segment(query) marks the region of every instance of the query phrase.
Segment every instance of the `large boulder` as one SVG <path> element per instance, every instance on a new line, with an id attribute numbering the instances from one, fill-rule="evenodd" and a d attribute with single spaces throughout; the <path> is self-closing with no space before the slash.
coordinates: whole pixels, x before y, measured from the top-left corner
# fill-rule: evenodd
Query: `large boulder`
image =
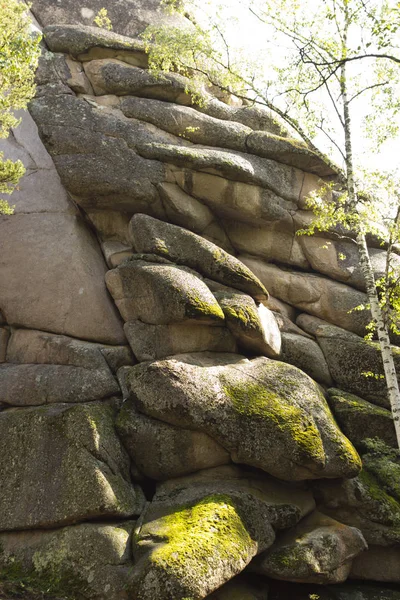
<path id="1" fill-rule="evenodd" d="M 134 463 L 144 475 L 156 480 L 164 480 L 189 474 L 193 472 L 229 463 L 230 459 L 229 453 L 207 434 L 171 425 L 144 415 L 137 412 L 132 401 L 128 400 L 123 405 L 116 423 L 117 431 Z"/>
<path id="2" fill-rule="evenodd" d="M 263 305 L 257 306 L 253 299 L 246 294 L 240 293 L 233 291 L 223 291 L 213 292 L 224 313 L 227 327 L 237 341 L 241 350 L 251 354 L 267 356 L 271 358 L 275 358 L 279 356 L 281 348 L 281 335 L 273 313 L 268 308 Z"/>
<path id="3" fill-rule="evenodd" d="M 146 515 L 146 521 L 142 527 L 134 548 L 135 565 L 131 581 L 132 597 L 138 600 L 183 600 L 189 598 L 200 600 L 242 571 L 257 552 L 258 544 L 249 530 L 248 518 L 229 495 L 219 494 L 205 496 L 199 501 L 179 506 L 174 510 L 168 509 L 164 512 L 154 501 Z M 265 522 L 263 526 L 264 546 L 270 545 L 274 538 L 272 527 Z"/>
<path id="4" fill-rule="evenodd" d="M 176 265 L 164 259 L 139 255 L 135 255 L 116 268 L 108 272 L 106 276 L 106 283 L 124 320 L 131 321 L 138 319 L 146 323 L 157 325 L 167 325 L 171 323 L 187 322 L 193 324 L 197 323 L 207 325 L 224 325 L 224 315 L 214 296 L 204 282 L 190 269 Z"/>
<path id="5" fill-rule="evenodd" d="M 390 408 L 385 379 L 381 354 L 378 342 L 366 340 L 353 333 L 309 315 L 302 314 L 297 319 L 296 323 L 306 331 L 316 336 L 319 345 L 323 352 L 333 379 L 338 387 L 361 397 L 373 403 L 386 408 Z M 392 346 L 393 358 L 399 374 L 400 371 L 400 348 Z"/>
<path id="6" fill-rule="evenodd" d="M 241 290 L 259 300 L 265 300 L 268 296 L 268 292 L 257 278 L 243 263 L 214 244 L 183 228 L 163 222 L 148 216 L 136 214 L 132 219 L 130 225 L 131 241 L 137 252 L 160 255 L 178 264 L 182 264 L 196 270 L 204 276 L 228 286 Z"/>
<path id="7" fill-rule="evenodd" d="M 47 531 L 27 531 L 0 533 L 0 570 L 2 583 L 13 583 L 17 580 L 22 589 L 27 588 L 35 592 L 62 598 L 83 594 L 90 598 L 106 597 L 112 600 L 123 600 L 127 598 L 126 588 L 130 567 L 130 547 L 134 521 L 127 521 L 120 523 L 88 523 Z"/>
<path id="8" fill-rule="evenodd" d="M 78 198 L 82 206 L 92 208 L 109 208 L 135 212 L 148 212 L 159 215 L 162 211 L 155 185 L 164 181 L 164 168 L 161 163 L 144 159 L 137 154 L 136 150 L 139 145 L 154 138 L 165 141 L 167 135 L 160 131 L 161 137 L 149 130 L 149 125 L 133 121 L 128 123 L 121 114 L 122 120 L 112 112 L 102 110 L 102 106 L 93 105 L 83 99 L 64 94 L 56 95 L 50 94 L 33 100 L 29 108 L 39 128 L 40 135 L 46 142 L 46 146 L 52 156 L 62 181 L 68 191 Z"/>
<path id="9" fill-rule="evenodd" d="M 313 490 L 320 510 L 340 522 L 359 529 L 369 544 L 381 546 L 391 546 L 400 543 L 400 502 L 387 492 L 380 481 L 368 469 L 364 468 L 359 476 L 351 480 L 345 481 L 321 481 L 313 483 Z"/>
<path id="10" fill-rule="evenodd" d="M 240 470 L 223 467 L 200 473 L 191 477 L 174 480 L 159 486 L 151 504 L 144 516 L 144 523 L 134 545 L 135 566 L 132 575 L 133 597 L 143 600 L 182 600 L 189 597 L 200 600 L 244 569 L 254 555 L 270 546 L 275 537 L 273 526 L 284 526 L 297 521 L 302 513 L 310 511 L 312 501 L 302 489 L 297 497 L 283 486 L 268 480 L 251 479 L 251 474 L 241 473 Z"/>
<path id="11" fill-rule="evenodd" d="M 148 62 L 145 52 L 143 41 L 126 36 L 90 25 L 82 25 L 60 24 L 61 20 L 58 24 L 46 26 L 43 31 L 47 46 L 48 46 L 52 52 L 68 54 L 76 58 L 81 61 L 104 57 L 125 59 L 128 63 L 138 66 L 146 67 Z"/>
<path id="12" fill-rule="evenodd" d="M 205 325 L 186 323 L 176 323 L 165 325 L 153 325 L 138 320 L 125 323 L 124 330 L 127 338 L 136 357 L 139 361 L 154 360 L 177 354 L 208 351 L 223 352 L 237 352 L 237 345 L 235 339 L 226 327 L 217 327 L 210 325 Z"/>
<path id="13" fill-rule="evenodd" d="M 360 470 L 360 460 L 354 448 L 337 427 L 324 398 L 315 382 L 297 368 L 262 357 L 250 361 L 239 355 L 211 353 L 177 355 L 172 359 L 142 364 L 129 369 L 126 378 L 128 390 L 138 410 L 148 415 L 174 425 L 206 432 L 229 451 L 234 461 L 258 467 L 282 479 L 294 480 L 327 477 L 354 477 Z"/>
<path id="14" fill-rule="evenodd" d="M 321 584 L 340 583 L 346 580 L 350 572 L 352 560 L 367 548 L 367 544 L 359 530 L 342 524 L 316 511 L 298 523 L 296 527 L 285 532 L 278 537 L 276 543 L 268 550 L 257 558 L 252 567 L 257 572 L 272 578 L 303 583 L 317 583 Z"/>
<path id="15" fill-rule="evenodd" d="M 31 364 L 17 365 L 6 363 L 0 366 L 0 405 L 21 406 L 34 406 L 57 403 L 70 403 L 89 402 L 120 394 L 120 389 L 105 362 L 103 369 L 87 369 L 80 367 L 46 364 Z"/>
<path id="16" fill-rule="evenodd" d="M 328 401 L 338 423 L 344 433 L 358 449 L 361 445 L 363 440 L 367 438 L 373 438 L 378 437 L 392 447 L 397 448 L 397 442 L 393 419 L 390 411 L 384 408 L 375 405 L 354 395 L 332 387 L 328 392 Z"/>
<path id="17" fill-rule="evenodd" d="M 371 546 L 368 551 L 363 553 L 354 560 L 350 574 L 351 578 L 359 580 L 377 581 L 381 582 L 400 583 L 400 546 L 388 547 L 383 548 L 379 546 Z"/>
<path id="18" fill-rule="evenodd" d="M 280 356 L 280 360 L 293 365 L 299 368 L 305 372 L 316 381 L 324 385 L 332 385 L 332 380 L 327 362 L 321 349 L 315 341 L 303 335 L 283 331 L 281 334 L 282 344 Z"/>
<path id="19" fill-rule="evenodd" d="M 2 475 L 2 492 L 0 498 L 0 531 L 45 528 L 52 528 L 85 520 L 105 517 L 124 518 L 139 514 L 144 506 L 144 497 L 140 489 L 131 485 L 129 478 L 129 461 L 114 431 L 112 407 L 106 404 L 91 403 L 73 406 L 62 404 L 45 407 L 7 410 L 0 413 L 0 471 Z"/>
<path id="20" fill-rule="evenodd" d="M 310 190 L 306 190 L 304 184 L 304 172 L 299 169 L 268 159 L 232 150 L 211 148 L 197 145 L 193 146 L 185 146 L 174 144 L 163 144 L 155 141 L 140 147 L 140 153 L 143 157 L 168 163 L 181 167 L 219 175 L 230 180 L 253 184 L 257 186 L 265 187 L 288 201 L 296 203 L 301 202 L 306 197 Z M 319 179 L 314 175 L 308 174 L 308 182 L 311 187 L 319 188 Z M 113 87 L 106 93 L 114 93 Z"/>
<path id="21" fill-rule="evenodd" d="M 259 278 L 273 296 L 301 310 L 362 336 L 366 334 L 366 327 L 371 320 L 370 311 L 354 311 L 354 308 L 367 304 L 366 294 L 343 284 L 318 275 L 285 270 L 256 258 L 248 256 L 240 256 L 240 260 L 246 264 Z"/>
<path id="22" fill-rule="evenodd" d="M 150 24 L 168 23 L 172 24 L 187 23 L 186 19 L 178 19 L 169 17 L 160 6 L 160 0 L 125 0 L 122 2 L 118 2 L 107 5 L 108 13 L 115 31 L 126 36 L 135 36 L 142 32 Z M 91 26 L 96 15 L 105 5 L 100 0 L 86 0 L 85 6 L 75 0 L 66 0 L 58 6 L 51 0 L 35 0 L 32 4 L 32 12 L 41 24 L 45 25 L 62 24 L 73 24 Z M 99 29 L 98 37 L 104 40 L 103 32 Z"/>
<path id="23" fill-rule="evenodd" d="M 54 163 L 40 140 L 35 122 L 28 113 L 23 111 L 21 124 L 15 129 L 7 140 L 1 140 L 0 148 L 7 157 L 22 160 L 28 170 L 13 195 L 14 215 L 0 217 L 0 304 L 7 321 L 11 325 L 40 329 L 106 343 L 117 344 L 125 341 L 119 317 L 107 293 L 104 283 L 105 263 L 97 242 L 80 217 L 60 182 Z M 21 281 L 24 281 L 24 293 L 21 295 Z"/>

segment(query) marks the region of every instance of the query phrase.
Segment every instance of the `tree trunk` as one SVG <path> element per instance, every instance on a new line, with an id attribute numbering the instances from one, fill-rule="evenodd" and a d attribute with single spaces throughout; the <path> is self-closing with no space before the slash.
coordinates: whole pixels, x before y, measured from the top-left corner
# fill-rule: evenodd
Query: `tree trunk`
<path id="1" fill-rule="evenodd" d="M 357 237 L 357 242 L 360 264 L 365 280 L 372 315 L 377 327 L 377 332 L 382 358 L 386 383 L 396 434 L 398 447 L 400 448 L 400 393 L 388 331 L 384 322 L 377 294 L 373 270 L 370 260 L 364 233 L 359 233 Z"/>

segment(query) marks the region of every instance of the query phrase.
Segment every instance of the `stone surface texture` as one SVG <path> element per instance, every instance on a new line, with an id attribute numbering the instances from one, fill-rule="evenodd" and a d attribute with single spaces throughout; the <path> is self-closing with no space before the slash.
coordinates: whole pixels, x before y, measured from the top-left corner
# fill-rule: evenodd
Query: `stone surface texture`
<path id="1" fill-rule="evenodd" d="M 188 90 L 189 81 L 179 73 L 153 73 L 140 35 L 148 24 L 166 23 L 191 28 L 188 18 L 168 15 L 159 0 L 61 0 L 32 0 L 31 15 L 36 27 L 45 29 L 34 100 L 0 148 L 6 158 L 22 161 L 27 171 L 10 199 L 15 214 L 0 217 L 0 597 L 32 600 L 317 600 L 400 600 L 400 458 L 377 343 L 363 339 L 371 314 L 354 308 L 368 303 L 354 243 L 337 228 L 311 236 L 296 235 L 313 220 L 306 199 L 336 178 L 336 172 L 300 141 L 294 140 L 264 106 L 247 104 L 213 86 L 199 90 L 201 104 Z M 385 251 L 376 236 L 369 236 L 371 262 L 377 278 L 385 269 Z M 114 27 L 110 31 L 94 26 L 95 15 L 105 7 Z M 399 338 L 392 337 L 395 364 L 400 368 Z"/>

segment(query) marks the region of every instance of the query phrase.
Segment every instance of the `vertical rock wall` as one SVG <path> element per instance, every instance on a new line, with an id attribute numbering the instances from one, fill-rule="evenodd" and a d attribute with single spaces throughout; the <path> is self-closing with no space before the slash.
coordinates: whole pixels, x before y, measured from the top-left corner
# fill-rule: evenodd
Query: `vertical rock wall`
<path id="1" fill-rule="evenodd" d="M 102 4 L 92 1 L 87 6 L 34 0 L 32 11 L 45 27 L 45 44 L 37 76 L 37 94 L 21 124 L 3 145 L 6 156 L 22 159 L 28 171 L 12 198 L 16 214 L 0 218 L 0 446 L 0 591 L 14 589 L 18 582 L 57 598 L 164 600 L 250 598 L 254 600 L 319 597 L 399 600 L 400 575 L 400 462 L 387 398 L 381 379 L 366 379 L 361 372 L 381 370 L 378 348 L 362 339 L 370 315 L 351 309 L 365 302 L 365 293 L 352 242 L 338 242 L 332 232 L 309 238 L 295 235 L 311 219 L 304 202 L 308 193 L 335 174 L 303 145 L 282 135 L 269 114 L 256 108 L 225 104 L 206 92 L 201 110 L 185 92 L 185 80 L 173 74 L 157 79 L 146 70 L 147 60 L 140 40 L 132 37 L 159 14 L 151 3 L 137 10 L 126 0 L 107 7 L 118 34 L 88 26 Z M 384 254 L 378 245 L 370 250 L 377 274 L 384 268 Z"/>

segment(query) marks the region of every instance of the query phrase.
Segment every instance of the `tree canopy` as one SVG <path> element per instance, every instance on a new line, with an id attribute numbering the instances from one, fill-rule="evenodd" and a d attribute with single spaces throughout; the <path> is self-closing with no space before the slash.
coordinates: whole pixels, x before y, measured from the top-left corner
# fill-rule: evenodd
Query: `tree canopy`
<path id="1" fill-rule="evenodd" d="M 34 78 L 40 52 L 39 46 L 41 37 L 32 28 L 27 5 L 14 0 L 0 1 L 0 138 L 7 138 L 11 128 L 18 126 L 19 120 L 15 115 L 16 110 L 25 109 L 35 92 Z M 4 153 L 0 153 L 0 194 L 11 194 L 25 170 L 21 161 L 13 161 L 9 159 L 4 159 Z M 0 213 L 11 214 L 12 210 L 8 203 L 4 199 L 0 199 Z"/>

